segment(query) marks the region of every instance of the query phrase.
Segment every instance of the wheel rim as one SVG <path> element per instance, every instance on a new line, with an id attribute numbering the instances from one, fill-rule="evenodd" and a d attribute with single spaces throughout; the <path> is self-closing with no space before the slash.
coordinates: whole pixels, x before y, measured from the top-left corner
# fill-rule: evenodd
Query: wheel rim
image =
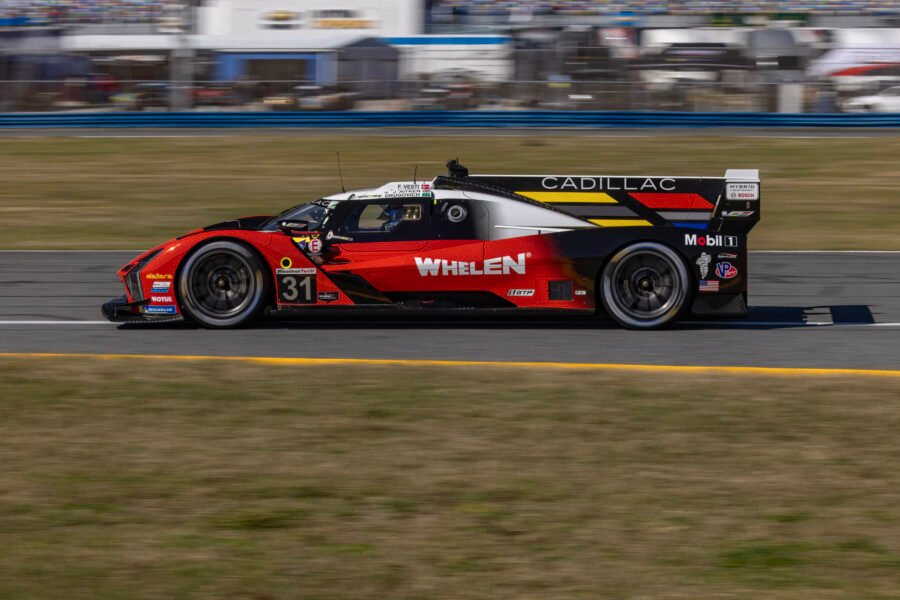
<path id="1" fill-rule="evenodd" d="M 616 267 L 612 276 L 613 298 L 619 309 L 630 318 L 642 321 L 657 319 L 665 315 L 679 303 L 682 295 L 682 284 L 675 265 L 664 254 L 651 250 L 643 250 L 628 255 Z"/>
<path id="2" fill-rule="evenodd" d="M 201 312 L 215 319 L 226 319 L 242 313 L 253 300 L 256 289 L 256 281 L 252 267 L 244 258 L 231 253 L 215 253 L 202 258 L 192 267 L 189 279 L 189 291 L 193 305 Z"/>

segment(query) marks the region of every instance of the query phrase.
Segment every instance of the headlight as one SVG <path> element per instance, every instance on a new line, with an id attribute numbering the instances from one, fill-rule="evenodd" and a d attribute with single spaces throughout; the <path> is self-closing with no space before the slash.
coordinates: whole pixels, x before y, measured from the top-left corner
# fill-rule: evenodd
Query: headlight
<path id="1" fill-rule="evenodd" d="M 144 300 L 141 282 L 141 274 L 143 267 L 159 254 L 162 252 L 163 248 L 160 248 L 143 257 L 125 276 L 125 283 L 132 301 L 133 302 L 139 302 Z"/>

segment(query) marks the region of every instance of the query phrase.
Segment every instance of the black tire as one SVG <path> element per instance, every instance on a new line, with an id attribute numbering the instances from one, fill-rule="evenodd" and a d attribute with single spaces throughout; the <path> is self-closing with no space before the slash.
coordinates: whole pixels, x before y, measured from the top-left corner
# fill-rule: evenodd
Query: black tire
<path id="1" fill-rule="evenodd" d="M 622 326 L 632 329 L 656 329 L 671 324 L 683 313 L 692 295 L 690 291 L 691 276 L 682 258 L 671 248 L 655 242 L 641 242 L 627 247 L 617 252 L 606 265 L 602 273 L 598 291 L 607 313 Z"/>
<path id="2" fill-rule="evenodd" d="M 255 318 L 264 307 L 268 292 L 266 272 L 261 260 L 255 252 L 240 243 L 222 240 L 202 246 L 192 253 L 182 266 L 178 281 L 179 297 L 183 311 L 188 317 L 208 328 L 232 328 L 241 326 Z"/>

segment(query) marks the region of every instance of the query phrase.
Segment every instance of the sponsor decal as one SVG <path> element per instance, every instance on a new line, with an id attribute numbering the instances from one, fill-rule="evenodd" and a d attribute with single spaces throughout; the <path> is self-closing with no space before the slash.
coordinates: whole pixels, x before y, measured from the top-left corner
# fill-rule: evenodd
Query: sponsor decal
<path id="1" fill-rule="evenodd" d="M 575 296 L 586 296 L 587 294 L 587 290 L 582 289 L 578 289 L 574 291 Z"/>
<path id="2" fill-rule="evenodd" d="M 755 213 L 755 211 L 723 211 L 723 217 L 732 218 L 744 218 L 753 216 Z"/>
<path id="3" fill-rule="evenodd" d="M 726 186 L 726 200 L 759 200 L 759 183 L 728 183 Z"/>
<path id="4" fill-rule="evenodd" d="M 544 190 L 573 191 L 663 191 L 671 192 L 675 190 L 676 182 L 674 178 L 628 177 L 551 177 L 542 178 L 542 186 Z"/>
<path id="5" fill-rule="evenodd" d="M 301 27 L 301 17 L 300 13 L 288 10 L 276 10 L 265 13 L 261 17 L 261 27 L 269 29 L 295 29 Z"/>
<path id="6" fill-rule="evenodd" d="M 735 260 L 739 257 L 738 256 L 737 254 L 729 253 L 720 253 L 716 255 L 718 259 L 727 260 Z"/>
<path id="7" fill-rule="evenodd" d="M 713 247 L 738 247 L 738 236 L 717 234 L 713 235 L 705 234 L 685 234 L 684 240 L 684 244 L 688 246 Z"/>
<path id="8" fill-rule="evenodd" d="M 174 306 L 145 306 L 141 308 L 141 312 L 147 314 L 177 314 L 177 308 Z"/>
<path id="9" fill-rule="evenodd" d="M 145 275 L 145 279 L 153 281 L 158 280 L 172 280 L 174 276 L 170 274 L 150 273 Z"/>
<path id="10" fill-rule="evenodd" d="M 276 275 L 316 275 L 316 268 L 286 268 L 284 269 L 276 269 Z"/>
<path id="11" fill-rule="evenodd" d="M 476 261 L 471 262 L 429 258 L 415 257 L 416 266 L 421 277 L 434 276 L 466 276 L 524 274 L 526 273 L 526 253 L 519 253 L 516 257 L 506 256 L 487 259 L 482 262 Z"/>
<path id="12" fill-rule="evenodd" d="M 731 279 L 737 276 L 738 272 L 737 268 L 733 266 L 730 262 L 721 262 L 716 264 L 716 276 L 721 279 Z"/>
<path id="13" fill-rule="evenodd" d="M 319 292 L 317 296 L 319 301 L 326 302 L 331 302 L 339 300 L 339 292 Z"/>
<path id="14" fill-rule="evenodd" d="M 296 269 L 277 269 L 276 274 L 278 304 L 315 304 L 317 300 L 315 268 L 298 268 Z"/>
<path id="15" fill-rule="evenodd" d="M 535 293 L 535 289 L 510 289 L 508 292 L 508 296 L 513 297 L 532 297 Z"/>
<path id="16" fill-rule="evenodd" d="M 375 28 L 375 21 L 363 18 L 325 18 L 312 21 L 312 27 L 318 29 L 370 29 Z"/>
<path id="17" fill-rule="evenodd" d="M 310 232 L 310 234 L 291 238 L 292 240 L 298 247 L 301 251 L 305 251 L 314 240 L 317 241 L 319 237 L 319 232 Z"/>
<path id="18" fill-rule="evenodd" d="M 292 266 L 292 260 L 288 257 L 283 257 L 280 262 L 280 265 L 282 269 L 290 269 Z"/>
<path id="19" fill-rule="evenodd" d="M 321 253 L 323 245 L 321 240 L 317 237 L 311 239 L 308 244 L 308 249 L 310 253 L 316 254 Z"/>
<path id="20" fill-rule="evenodd" d="M 709 268 L 712 258 L 709 254 L 703 252 L 699 258 L 697 259 L 696 264 L 698 265 L 701 279 L 705 279 L 708 274 Z"/>
<path id="21" fill-rule="evenodd" d="M 714 280 L 699 280 L 699 292 L 719 292 L 719 282 Z"/>
<path id="22" fill-rule="evenodd" d="M 172 296 L 151 296 L 151 302 L 161 304 L 173 304 L 174 300 Z"/>
<path id="23" fill-rule="evenodd" d="M 168 293 L 170 290 L 172 284 L 171 281 L 154 281 L 151 287 L 151 294 L 162 293 Z"/>
<path id="24" fill-rule="evenodd" d="M 423 196 L 426 197 L 431 195 L 431 185 L 428 183 L 399 183 L 393 185 L 382 193 L 381 197 L 386 198 L 409 197 Z"/>

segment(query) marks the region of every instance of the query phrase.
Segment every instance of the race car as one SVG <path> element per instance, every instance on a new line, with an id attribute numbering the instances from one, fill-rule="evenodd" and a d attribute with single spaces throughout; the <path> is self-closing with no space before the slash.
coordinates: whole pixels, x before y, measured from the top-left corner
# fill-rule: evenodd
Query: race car
<path id="1" fill-rule="evenodd" d="M 118 271 L 126 295 L 102 305 L 103 316 L 115 322 L 164 322 L 188 320 L 209 328 L 238 328 L 263 315 L 289 317 L 303 311 L 355 310 L 505 312 L 606 314 L 627 329 L 653 329 L 670 325 L 682 317 L 740 317 L 747 313 L 747 235 L 760 218 L 760 183 L 758 170 L 729 169 L 723 177 L 572 175 L 474 175 L 456 161 L 448 162 L 449 173 L 427 181 L 390 182 L 377 188 L 344 192 L 294 206 L 278 215 L 246 217 L 195 230 L 141 254 Z"/>

